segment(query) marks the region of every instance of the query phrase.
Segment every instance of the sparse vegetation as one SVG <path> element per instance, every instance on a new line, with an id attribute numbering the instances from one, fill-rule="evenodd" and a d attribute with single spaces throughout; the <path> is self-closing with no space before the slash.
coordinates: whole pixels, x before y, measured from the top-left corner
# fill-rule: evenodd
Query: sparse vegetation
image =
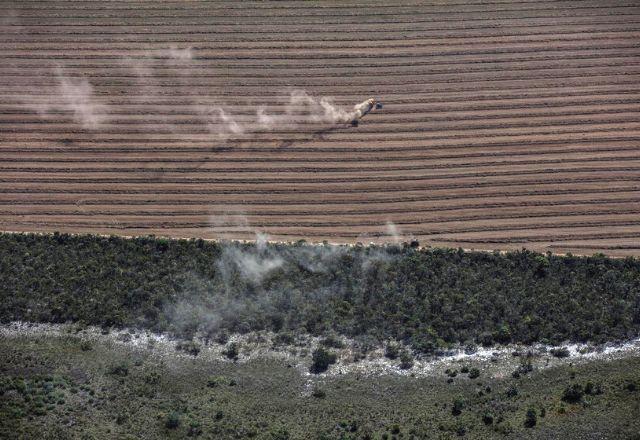
<path id="1" fill-rule="evenodd" d="M 150 354 L 144 346 L 130 349 L 95 339 L 92 350 L 82 351 L 76 338 L 46 338 L 26 336 L 0 339 L 0 438 L 61 438 L 60 429 L 73 438 L 92 437 L 169 439 L 188 438 L 258 438 L 262 435 L 287 432 L 290 438 L 384 438 L 425 438 L 456 437 L 463 427 L 466 435 L 478 438 L 502 438 L 505 432 L 516 438 L 526 437 L 526 432 L 544 432 L 547 438 L 579 438 L 596 434 L 603 438 L 627 438 L 640 429 L 640 421 L 629 409 L 637 405 L 637 394 L 628 385 L 640 382 L 640 359 L 634 358 L 534 370 L 523 380 L 482 374 L 478 380 L 457 380 L 454 389 L 443 381 L 441 375 L 421 377 L 338 374 L 334 376 L 307 376 L 283 363 L 265 359 L 238 363 L 211 360 L 209 356 L 185 356 L 169 351 L 170 359 L 162 359 Z M 563 391 L 576 383 L 584 388 L 583 406 L 562 401 Z M 536 425 L 531 428 L 525 426 L 529 408 L 536 411 Z M 117 366 L 127 365 L 127 375 L 111 374 Z M 542 402 L 552 411 L 543 412 Z M 561 414 L 562 406 L 572 417 Z M 476 365 L 468 365 L 469 375 Z M 570 379 L 570 369 L 577 379 Z"/>

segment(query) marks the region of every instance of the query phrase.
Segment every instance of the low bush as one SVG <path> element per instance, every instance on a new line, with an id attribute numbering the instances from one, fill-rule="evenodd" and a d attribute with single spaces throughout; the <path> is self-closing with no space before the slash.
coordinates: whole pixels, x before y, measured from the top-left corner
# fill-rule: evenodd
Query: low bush
<path id="1" fill-rule="evenodd" d="M 313 351 L 312 356 L 312 363 L 310 367 L 309 371 L 314 374 L 319 374 L 326 371 L 330 366 L 336 362 L 337 358 L 336 354 L 333 353 L 321 347 L 320 347 Z"/>
<path id="2" fill-rule="evenodd" d="M 576 383 L 571 385 L 564 390 L 562 396 L 562 400 L 568 403 L 579 403 L 582 399 L 584 394 L 584 390 L 582 385 Z"/>

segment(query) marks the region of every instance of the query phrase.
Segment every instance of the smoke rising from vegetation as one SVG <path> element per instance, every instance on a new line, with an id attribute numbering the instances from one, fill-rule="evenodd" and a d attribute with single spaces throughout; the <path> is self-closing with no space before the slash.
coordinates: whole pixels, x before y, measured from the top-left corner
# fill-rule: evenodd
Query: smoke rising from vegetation
<path id="1" fill-rule="evenodd" d="M 172 329 L 181 334 L 215 334 L 220 328 L 243 332 L 250 325 L 255 328 L 255 317 L 260 316 L 264 321 L 258 327 L 276 329 L 285 323 L 271 322 L 272 317 L 279 316 L 291 309 L 308 310 L 312 313 L 325 307 L 336 297 L 352 288 L 336 275 L 349 266 L 356 281 L 384 265 L 392 264 L 399 254 L 399 247 L 368 247 L 355 254 L 349 245 L 311 245 L 301 242 L 293 246 L 277 243 L 269 243 L 270 236 L 251 227 L 249 220 L 242 214 L 225 214 L 211 217 L 212 229 L 223 236 L 229 229 L 254 234 L 255 243 L 219 241 L 220 252 L 211 263 L 215 276 L 209 278 L 200 274 L 190 273 L 184 275 L 180 300 L 170 306 L 167 311 Z M 299 279 L 301 274 L 321 282 L 312 282 L 307 285 L 283 282 L 288 279 Z M 297 326 L 292 321 L 289 326 Z"/>
<path id="2" fill-rule="evenodd" d="M 299 244 L 295 246 L 268 243 L 268 235 L 256 233 L 256 243 L 220 242 L 221 251 L 212 263 L 215 275 L 211 278 L 195 273 L 184 274 L 179 300 L 169 305 L 166 311 L 171 329 L 179 334 L 212 336 L 222 329 L 241 333 L 257 328 L 278 330 L 284 325 L 294 328 L 310 317 L 303 315 L 287 323 L 277 321 L 289 310 L 308 310 L 310 314 L 317 313 L 352 287 L 336 275 L 349 266 L 358 280 L 382 265 L 392 264 L 396 257 L 386 248 L 363 248 L 354 261 L 352 248 L 347 246 Z M 285 280 L 300 279 L 300 274 L 310 277 L 318 277 L 316 282 L 311 282 L 307 285 Z M 262 321 L 256 323 L 256 316 Z"/>
<path id="3" fill-rule="evenodd" d="M 393 241 L 393 242 L 397 244 L 401 242 L 402 238 L 400 234 L 399 230 L 393 222 L 389 221 L 386 224 L 386 231 L 388 236 L 392 237 Z"/>

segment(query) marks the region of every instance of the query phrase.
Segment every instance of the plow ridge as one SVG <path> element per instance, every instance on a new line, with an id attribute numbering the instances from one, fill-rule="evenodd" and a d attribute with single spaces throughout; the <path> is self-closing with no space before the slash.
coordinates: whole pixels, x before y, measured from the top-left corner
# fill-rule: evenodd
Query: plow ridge
<path id="1" fill-rule="evenodd" d="M 404 237 L 416 237 L 423 244 L 505 249 L 528 248 L 543 251 L 639 255 L 640 249 L 640 68 L 640 6 L 634 1 L 489 0 L 382 3 L 361 1 L 225 3 L 201 1 L 118 0 L 71 2 L 25 0 L 0 4 L 0 224 L 3 230 L 88 232 L 219 238 L 212 218 L 229 213 L 245 216 L 251 227 L 285 240 L 386 241 L 386 221 L 392 221 Z M 329 96 L 345 108 L 370 97 L 381 99 L 386 106 L 363 119 L 358 128 L 308 123 L 217 136 L 229 123 L 211 116 L 219 105 L 239 124 L 251 124 L 262 104 L 270 115 L 287 116 L 284 105 L 291 90 L 301 89 L 316 97 Z M 250 238 L 252 232 L 238 224 L 224 226 L 225 237 Z"/>

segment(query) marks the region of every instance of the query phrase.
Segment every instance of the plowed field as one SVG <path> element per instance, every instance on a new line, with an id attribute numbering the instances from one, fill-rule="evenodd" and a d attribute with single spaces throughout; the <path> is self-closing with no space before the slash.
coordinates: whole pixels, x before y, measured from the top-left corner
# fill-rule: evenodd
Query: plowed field
<path id="1" fill-rule="evenodd" d="M 0 1 L 0 229 L 11 231 L 54 231 L 212 238 L 250 238 L 256 229 L 268 233 L 275 239 L 344 242 L 393 240 L 394 227 L 402 237 L 415 237 L 423 244 L 482 249 L 529 249 L 582 254 L 640 255 L 640 3 L 632 0 L 513 1 L 509 0 L 429 0 L 424 2 L 304 1 L 254 2 L 193 1 L 51 1 Z M 241 124 L 252 124 L 260 105 L 273 115 L 282 113 L 291 90 L 305 90 L 311 97 L 332 97 L 336 105 L 347 108 L 372 96 L 381 99 L 385 107 L 366 116 L 357 127 L 321 122 L 220 135 L 220 121 L 212 121 L 211 109 L 220 108 Z"/>

